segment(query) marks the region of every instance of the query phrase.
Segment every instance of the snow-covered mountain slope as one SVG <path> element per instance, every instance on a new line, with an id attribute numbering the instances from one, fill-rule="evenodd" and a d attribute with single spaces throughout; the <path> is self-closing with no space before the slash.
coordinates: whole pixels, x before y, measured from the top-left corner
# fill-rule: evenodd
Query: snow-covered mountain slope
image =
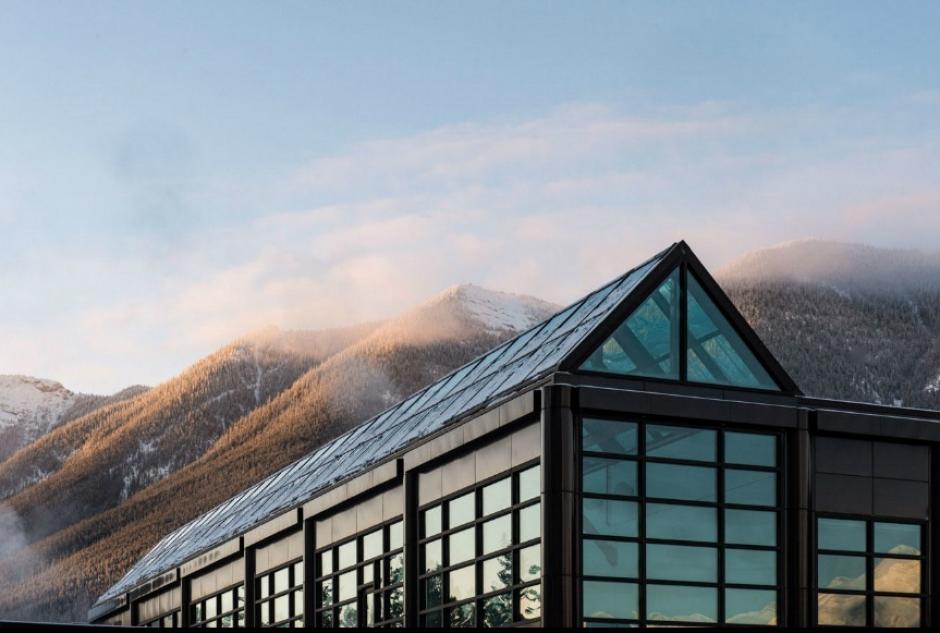
<path id="1" fill-rule="evenodd" d="M 716 277 L 754 328 L 807 394 L 841 399 L 940 409 L 940 253 L 885 249 L 855 244 L 805 240 L 749 253 L 719 271 Z"/>
<path id="2" fill-rule="evenodd" d="M 431 301 L 452 302 L 470 318 L 475 319 L 487 329 L 494 332 L 520 332 L 543 320 L 546 316 L 558 310 L 558 306 L 533 297 L 489 290 L 470 283 L 450 288 Z"/>
<path id="3" fill-rule="evenodd" d="M 141 387 L 132 387 L 111 396 L 103 396 L 75 393 L 56 381 L 19 375 L 0 375 L 0 463 L 18 450 L 30 444 L 59 426 L 106 404 L 132 397 L 147 388 Z"/>

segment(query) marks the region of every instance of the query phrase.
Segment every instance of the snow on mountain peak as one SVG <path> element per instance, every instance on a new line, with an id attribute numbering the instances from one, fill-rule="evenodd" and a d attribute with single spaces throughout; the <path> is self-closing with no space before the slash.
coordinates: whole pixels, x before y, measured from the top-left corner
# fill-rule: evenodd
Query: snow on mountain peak
<path id="1" fill-rule="evenodd" d="M 438 298 L 444 300 L 454 300 L 459 304 L 467 315 L 483 324 L 486 329 L 498 332 L 512 331 L 521 332 L 544 320 L 559 310 L 559 306 L 543 301 L 534 297 L 490 290 L 473 284 L 463 284 L 446 289 Z"/>
<path id="2" fill-rule="evenodd" d="M 21 424 L 38 427 L 42 431 L 46 430 L 56 423 L 65 411 L 74 404 L 78 396 L 55 381 L 19 375 L 0 375 L 0 429 Z"/>

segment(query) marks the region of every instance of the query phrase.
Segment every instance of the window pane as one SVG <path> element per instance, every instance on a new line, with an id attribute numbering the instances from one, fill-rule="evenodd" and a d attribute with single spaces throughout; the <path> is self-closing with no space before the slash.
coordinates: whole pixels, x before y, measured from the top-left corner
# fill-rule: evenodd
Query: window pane
<path id="1" fill-rule="evenodd" d="M 864 521 L 860 521 L 820 518 L 818 522 L 818 549 L 825 549 L 855 551 L 866 551 L 866 527 Z"/>
<path id="2" fill-rule="evenodd" d="M 649 584 L 647 588 L 647 603 L 648 621 L 679 621 L 700 623 L 705 622 L 715 622 L 717 618 L 717 590 L 713 588 L 678 586 L 672 586 Z"/>
<path id="3" fill-rule="evenodd" d="M 328 606 L 333 603 L 333 581 L 331 579 L 319 583 L 320 599 L 319 607 Z"/>
<path id="4" fill-rule="evenodd" d="M 293 564 L 293 584 L 298 585 L 304 582 L 304 564 L 303 560 Z"/>
<path id="5" fill-rule="evenodd" d="M 354 565 L 357 561 L 356 541 L 351 541 L 346 543 L 338 548 L 339 564 L 339 570 Z"/>
<path id="6" fill-rule="evenodd" d="M 424 568 L 426 573 L 433 572 L 442 567 L 442 547 L 440 538 L 423 545 L 424 551 Z"/>
<path id="7" fill-rule="evenodd" d="M 921 561 L 908 559 L 876 558 L 874 562 L 874 590 L 879 592 L 900 593 L 921 593 Z"/>
<path id="8" fill-rule="evenodd" d="M 583 616 L 590 618 L 603 618 L 638 619 L 638 585 L 633 583 L 608 582 L 604 581 L 583 581 Z"/>
<path id="9" fill-rule="evenodd" d="M 541 617 L 541 587 L 538 585 L 532 585 L 517 592 L 519 612 L 523 620 L 533 620 Z"/>
<path id="10" fill-rule="evenodd" d="M 601 540 L 585 538 L 582 545 L 583 549 L 583 574 L 587 576 L 601 576 L 627 578 L 638 578 L 638 543 Z"/>
<path id="11" fill-rule="evenodd" d="M 820 593 L 817 600 L 817 617 L 819 625 L 865 626 L 866 622 L 865 603 L 865 597 L 857 595 L 832 594 Z"/>
<path id="12" fill-rule="evenodd" d="M 656 457 L 714 462 L 716 458 L 716 432 L 712 430 L 693 428 L 653 425 L 647 425 L 645 435 L 647 456 Z"/>
<path id="13" fill-rule="evenodd" d="M 637 462 L 623 460 L 589 457 L 583 457 L 583 491 L 587 493 L 608 494 L 626 496 L 634 496 L 638 495 L 637 484 Z"/>
<path id="14" fill-rule="evenodd" d="M 475 557 L 476 553 L 475 540 L 475 528 L 472 527 L 453 534 L 448 537 L 449 541 L 449 563 L 451 565 L 465 561 Z"/>
<path id="15" fill-rule="evenodd" d="M 338 601 L 342 601 L 356 597 L 356 589 L 357 585 L 356 578 L 356 571 L 354 570 L 340 575 L 339 578 L 339 582 Z"/>
<path id="16" fill-rule="evenodd" d="M 508 514 L 500 517 L 483 523 L 483 554 L 491 553 L 512 545 L 512 516 Z"/>
<path id="17" fill-rule="evenodd" d="M 727 589 L 725 593 L 725 616 L 727 624 L 772 625 L 777 623 L 777 596 L 775 591 L 732 589 Z"/>
<path id="18" fill-rule="evenodd" d="M 637 455 L 638 438 L 637 427 L 635 423 L 586 418 L 583 422 L 582 429 L 582 447 L 583 451 L 600 452 L 633 455 Z"/>
<path id="19" fill-rule="evenodd" d="M 424 527 L 424 536 L 426 537 L 434 535 L 440 532 L 442 528 L 442 515 L 441 506 L 436 506 L 425 511 L 423 519 Z"/>
<path id="20" fill-rule="evenodd" d="M 500 556 L 483 561 L 482 566 L 482 592 L 487 593 L 495 591 L 511 586 L 513 579 L 512 558 L 512 554 L 505 554 Z"/>
<path id="21" fill-rule="evenodd" d="M 475 510 L 475 494 L 471 492 L 448 502 L 449 526 L 451 528 L 458 526 L 471 521 L 476 517 Z"/>
<path id="22" fill-rule="evenodd" d="M 438 575 L 426 579 L 422 581 L 424 590 L 420 593 L 423 601 L 423 608 L 431 608 L 439 606 L 442 601 L 442 591 L 443 581 L 442 576 Z"/>
<path id="23" fill-rule="evenodd" d="M 858 556 L 819 555 L 817 568 L 818 578 L 818 587 L 825 588 L 852 590 L 866 590 L 866 558 Z"/>
<path id="24" fill-rule="evenodd" d="M 774 390 L 779 388 L 747 345 L 723 315 L 692 274 L 687 274 L 688 363 L 687 372 L 690 381 Z"/>
<path id="25" fill-rule="evenodd" d="M 372 532 L 364 536 L 362 540 L 363 550 L 362 561 L 369 560 L 381 555 L 384 549 L 383 532 L 381 529 Z"/>
<path id="26" fill-rule="evenodd" d="M 541 533 L 541 514 L 540 512 L 541 504 L 537 503 L 522 509 L 518 512 L 519 516 L 519 535 L 520 543 L 539 538 Z"/>
<path id="27" fill-rule="evenodd" d="M 274 599 L 274 621 L 277 622 L 291 618 L 290 617 L 290 595 L 284 595 Z"/>
<path id="28" fill-rule="evenodd" d="M 540 545 L 533 545 L 519 551 L 519 581 L 524 582 L 540 578 L 541 574 L 541 549 Z"/>
<path id="29" fill-rule="evenodd" d="M 777 553 L 773 551 L 747 550 L 727 548 L 725 552 L 726 582 L 735 584 L 772 585 L 776 584 Z"/>
<path id="30" fill-rule="evenodd" d="M 657 504 L 646 504 L 646 518 L 647 536 L 651 538 L 677 540 L 687 540 L 713 542 L 717 540 L 717 511 L 713 508 L 692 506 Z"/>
<path id="31" fill-rule="evenodd" d="M 448 577 L 449 585 L 448 601 L 457 601 L 470 598 L 476 595 L 475 584 L 475 566 L 472 565 L 450 572 Z"/>
<path id="32" fill-rule="evenodd" d="M 725 432 L 725 463 L 774 467 L 776 464 L 776 437 L 768 435 L 732 432 Z"/>
<path id="33" fill-rule="evenodd" d="M 355 603 L 352 603 L 339 608 L 338 626 L 341 628 L 358 628 L 358 612 Z"/>
<path id="34" fill-rule="evenodd" d="M 491 514 L 507 508 L 512 505 L 512 493 L 511 478 L 506 478 L 483 487 L 483 511 L 484 515 Z"/>
<path id="35" fill-rule="evenodd" d="M 520 503 L 539 496 L 541 488 L 540 471 L 540 466 L 537 465 L 519 473 L 519 501 Z"/>
<path id="36" fill-rule="evenodd" d="M 636 502 L 584 498 L 583 503 L 583 530 L 584 534 L 619 536 L 637 536 L 637 530 L 638 508 Z"/>
<path id="37" fill-rule="evenodd" d="M 289 568 L 284 568 L 275 572 L 274 577 L 274 593 L 280 593 L 290 588 L 290 580 L 289 576 L 290 570 Z"/>
<path id="38" fill-rule="evenodd" d="M 776 504 L 776 473 L 757 471 L 750 471 L 725 469 L 725 502 L 735 504 L 771 506 Z"/>
<path id="39" fill-rule="evenodd" d="M 879 627 L 906 628 L 919 627 L 921 623 L 921 600 L 916 598 L 884 597 L 876 596 L 874 600 L 874 626 Z"/>
<path id="40" fill-rule="evenodd" d="M 332 550 L 328 550 L 319 554 L 319 565 L 320 569 L 319 574 L 321 576 L 329 574 L 333 572 L 332 557 Z"/>
<path id="41" fill-rule="evenodd" d="M 227 591 L 221 595 L 221 612 L 225 613 L 234 610 L 234 591 Z"/>
<path id="42" fill-rule="evenodd" d="M 874 525 L 874 542 L 875 552 L 905 555 L 921 555 L 921 529 L 919 525 L 909 524 L 881 523 L 877 521 Z"/>
<path id="43" fill-rule="evenodd" d="M 776 513 L 768 512 L 741 510 L 725 510 L 725 542 L 736 544 L 772 546 L 776 545 Z"/>
<path id="44" fill-rule="evenodd" d="M 651 544 L 647 546 L 646 574 L 649 579 L 701 582 L 717 582 L 717 548 L 673 545 Z"/>
<path id="45" fill-rule="evenodd" d="M 449 609 L 448 612 L 448 619 L 451 628 L 466 628 L 475 626 L 475 621 L 474 612 L 475 610 L 473 602 Z"/>
<path id="46" fill-rule="evenodd" d="M 659 288 L 652 293 L 582 365 L 585 370 L 673 379 L 678 379 L 679 305 L 679 281 L 677 268 Z"/>
<path id="47" fill-rule="evenodd" d="M 513 623 L 512 595 L 508 593 L 495 596 L 484 601 L 481 608 L 482 612 L 483 625 L 486 627 L 499 627 Z"/>
<path id="48" fill-rule="evenodd" d="M 388 570 L 384 585 L 388 586 L 396 584 L 403 581 L 404 571 L 404 554 L 400 551 L 398 554 L 391 556 L 388 560 Z"/>
<path id="49" fill-rule="evenodd" d="M 646 463 L 646 493 L 648 497 L 702 501 L 716 501 L 715 468 L 654 463 Z"/>

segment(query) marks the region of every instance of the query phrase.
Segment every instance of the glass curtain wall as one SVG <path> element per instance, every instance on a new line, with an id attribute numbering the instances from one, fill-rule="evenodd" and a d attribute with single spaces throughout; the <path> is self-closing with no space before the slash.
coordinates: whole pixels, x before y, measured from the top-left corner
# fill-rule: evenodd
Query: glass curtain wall
<path id="1" fill-rule="evenodd" d="M 214 595 L 195 602 L 191 605 L 191 626 L 195 628 L 245 628 L 245 598 L 244 585 L 239 585 Z"/>
<path id="2" fill-rule="evenodd" d="M 301 559 L 258 577 L 256 581 L 257 611 L 260 626 L 267 627 L 302 628 L 304 624 L 304 592 L 303 588 L 304 576 L 304 564 Z"/>
<path id="3" fill-rule="evenodd" d="M 778 439 L 775 434 L 746 433 L 698 427 L 586 418 L 582 422 L 582 615 L 585 626 L 651 624 L 726 624 L 777 625 L 780 587 L 778 532 L 781 523 Z"/>

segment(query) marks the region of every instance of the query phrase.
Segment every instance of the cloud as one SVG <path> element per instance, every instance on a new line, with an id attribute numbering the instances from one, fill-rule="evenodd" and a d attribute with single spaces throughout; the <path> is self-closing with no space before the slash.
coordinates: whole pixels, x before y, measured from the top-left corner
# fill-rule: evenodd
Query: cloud
<path id="1" fill-rule="evenodd" d="M 18 344 L 0 349 L 0 368 L 47 375 L 79 387 L 108 392 L 136 382 L 154 383 L 242 333 L 270 324 L 291 328 L 318 328 L 386 317 L 448 286 L 465 281 L 567 303 L 677 239 L 687 239 L 708 264 L 716 267 L 747 250 L 806 236 L 932 248 L 940 231 L 940 195 L 932 169 L 940 158 L 940 130 L 910 128 L 934 103 L 922 97 L 891 102 L 891 117 L 881 117 L 878 105 L 846 109 L 756 109 L 723 102 L 624 113 L 601 105 L 574 104 L 529 119 L 446 126 L 405 137 L 369 141 L 291 169 L 275 179 L 215 188 L 233 193 L 232 206 L 243 205 L 238 192 L 251 188 L 252 196 L 277 202 L 279 210 L 263 209 L 250 218 L 193 227 L 174 235 L 171 248 L 157 258 L 136 256 L 147 249 L 148 231 L 143 231 L 130 246 L 105 261 L 81 247 L 59 253 L 49 261 L 67 264 L 73 286 L 62 286 L 64 313 L 30 325 L 28 309 L 16 328 Z M 188 170 L 178 180 L 171 172 L 165 181 L 188 183 Z M 31 305 L 25 292 L 19 305 Z"/>

